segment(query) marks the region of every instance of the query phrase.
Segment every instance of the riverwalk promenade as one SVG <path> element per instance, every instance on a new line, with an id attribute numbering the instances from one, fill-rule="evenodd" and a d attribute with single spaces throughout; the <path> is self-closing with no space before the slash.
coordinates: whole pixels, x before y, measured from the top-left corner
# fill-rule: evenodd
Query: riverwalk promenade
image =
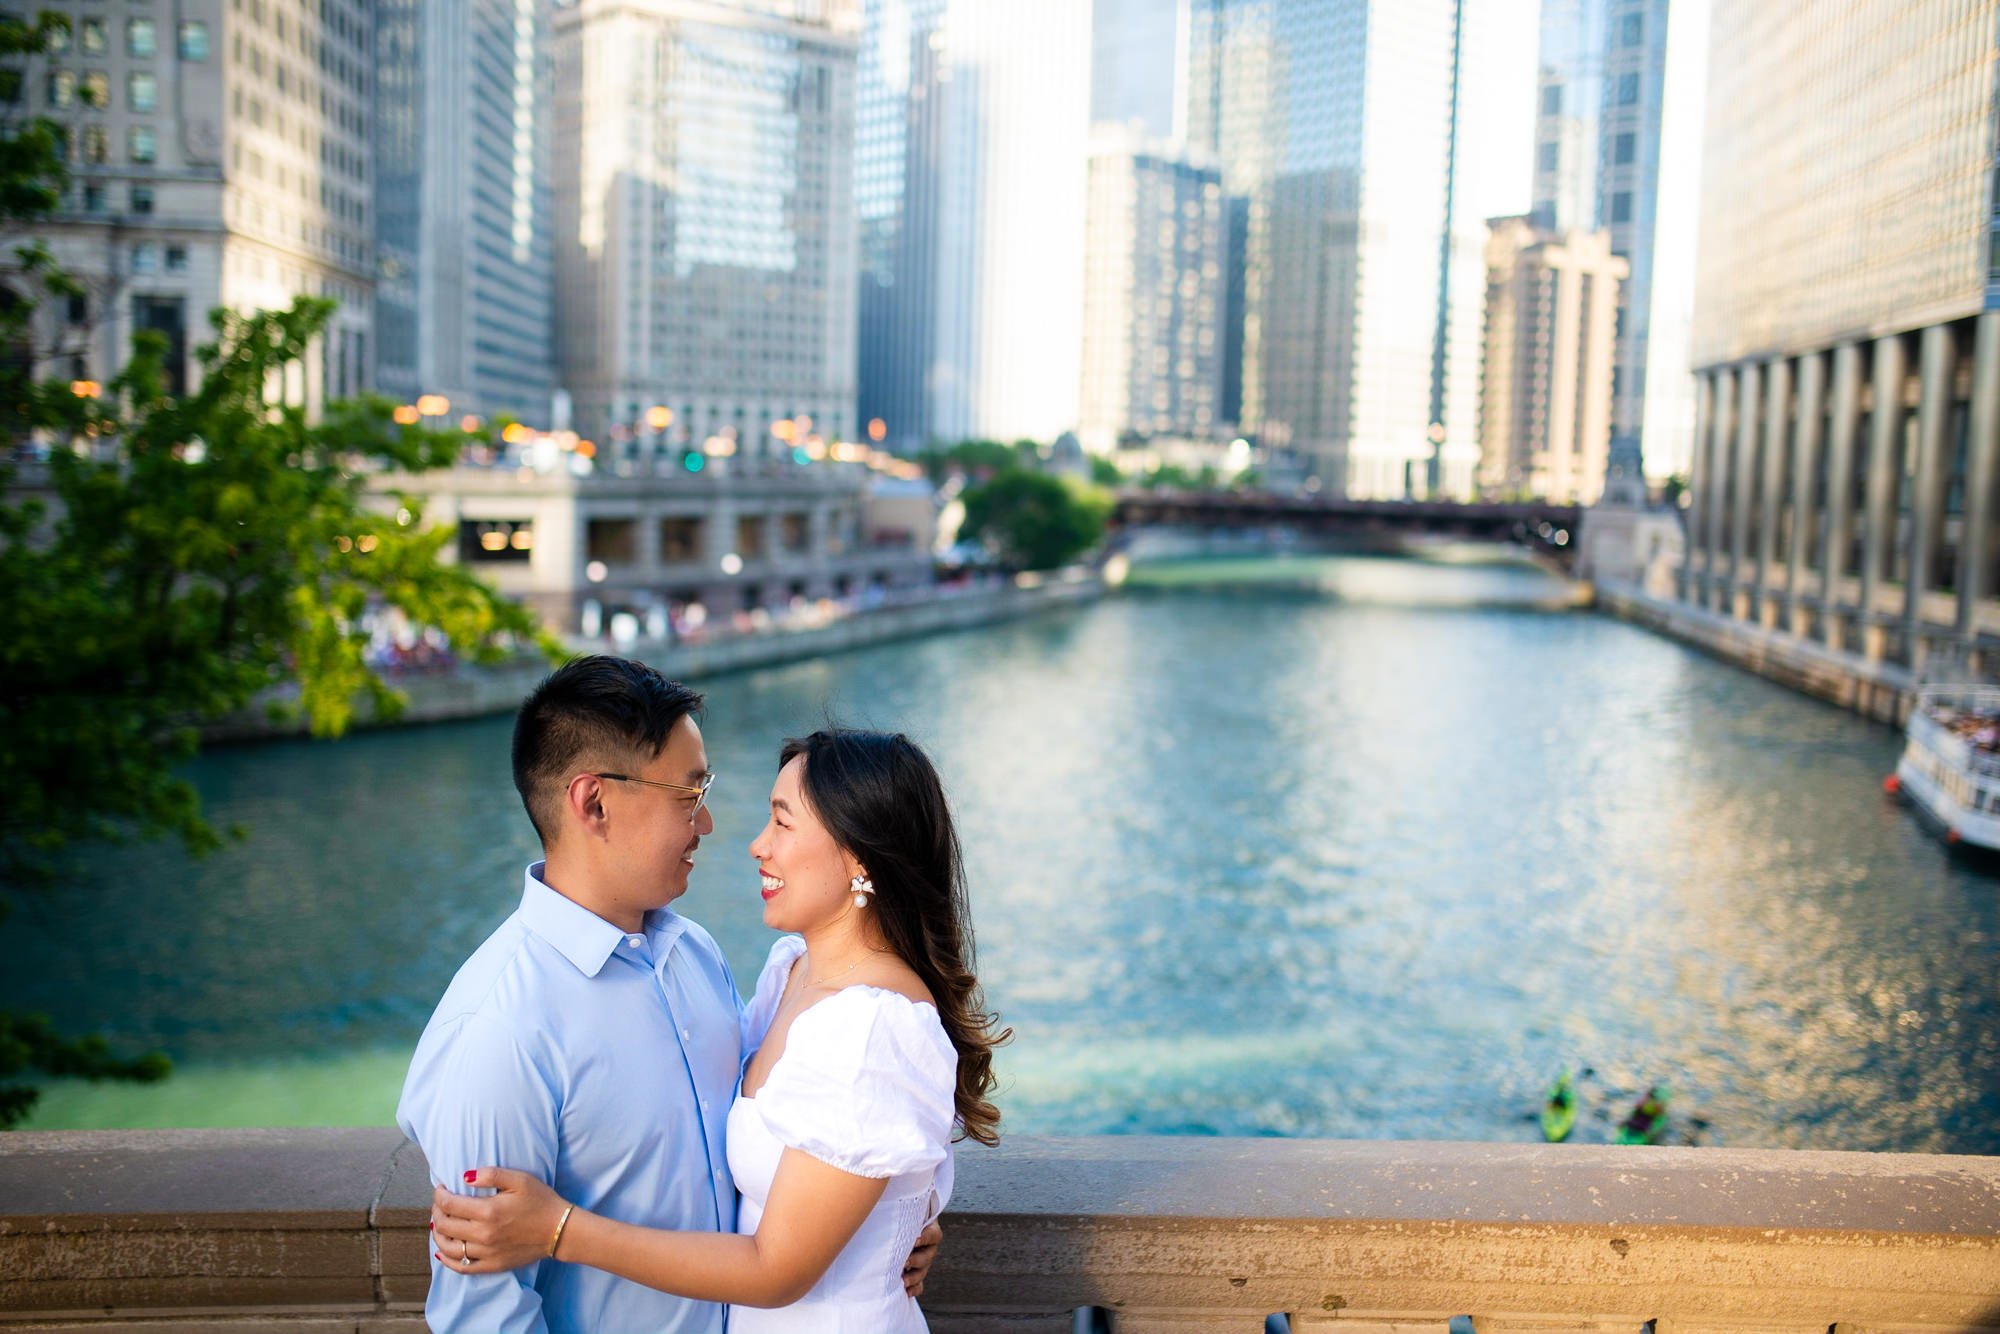
<path id="1" fill-rule="evenodd" d="M 924 1301 L 933 1334 L 1068 1334 L 1080 1307 L 1103 1308 L 1113 1334 L 1258 1334 L 1271 1313 L 1315 1334 L 1443 1334 L 1453 1317 L 1469 1316 L 1476 1334 L 1904 1334 L 2000 1330 L 2000 1157 L 1596 1146 L 1107 1136 L 1071 1139 L 1010 1137 L 995 1151 L 962 1145 L 944 1245 Z M 386 1129 L 27 1132 L 0 1137 L 0 1329 L 49 1334 L 234 1334 L 417 1334 L 428 1280 L 428 1171 L 416 1146 Z"/>
<path id="2" fill-rule="evenodd" d="M 643 660 L 671 677 L 692 680 L 715 674 L 788 663 L 898 640 L 975 628 L 1091 602 L 1105 593 L 1103 578 L 1079 571 L 1067 576 L 1000 581 L 964 588 L 939 588 L 922 597 L 863 609 L 774 621 L 765 628 L 740 632 L 721 630 L 694 638 L 617 640 L 572 638 L 566 645 L 574 653 L 613 652 Z M 434 722 L 512 713 L 551 665 L 536 655 L 491 668 L 456 664 L 437 671 L 389 672 L 388 680 L 408 701 L 397 723 Z M 270 716 L 269 703 L 287 703 L 287 692 L 279 692 L 271 701 L 204 729 L 205 742 L 250 741 L 305 732 L 303 719 Z M 357 700 L 357 726 L 368 726 L 376 722 L 365 699 Z"/>

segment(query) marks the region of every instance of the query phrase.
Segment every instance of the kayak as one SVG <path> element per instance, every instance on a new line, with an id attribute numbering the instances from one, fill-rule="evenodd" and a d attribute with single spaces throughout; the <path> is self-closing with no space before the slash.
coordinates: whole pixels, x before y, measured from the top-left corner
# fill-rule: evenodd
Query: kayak
<path id="1" fill-rule="evenodd" d="M 1571 1070 L 1565 1069 L 1549 1090 L 1540 1117 L 1541 1126 L 1546 1141 L 1553 1143 L 1565 1140 L 1573 1129 L 1577 1114 L 1577 1103 Z"/>
<path id="2" fill-rule="evenodd" d="M 1670 1093 L 1664 1085 L 1656 1085 L 1650 1088 L 1631 1113 L 1616 1129 L 1616 1143 L 1632 1145 L 1657 1143 L 1665 1129 Z"/>

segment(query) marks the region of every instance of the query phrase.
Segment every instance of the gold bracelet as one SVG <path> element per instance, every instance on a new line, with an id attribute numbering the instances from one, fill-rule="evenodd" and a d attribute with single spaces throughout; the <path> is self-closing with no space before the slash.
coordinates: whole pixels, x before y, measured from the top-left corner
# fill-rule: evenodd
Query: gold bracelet
<path id="1" fill-rule="evenodd" d="M 564 1230 L 570 1217 L 576 1206 L 570 1203 L 564 1209 L 546 1253 L 547 1258 L 555 1258 Z"/>

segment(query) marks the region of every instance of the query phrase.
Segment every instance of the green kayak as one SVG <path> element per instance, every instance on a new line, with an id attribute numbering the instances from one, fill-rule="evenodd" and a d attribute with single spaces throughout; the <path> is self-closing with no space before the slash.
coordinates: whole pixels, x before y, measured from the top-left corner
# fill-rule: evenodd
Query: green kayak
<path id="1" fill-rule="evenodd" d="M 1616 1129 L 1616 1143 L 1629 1145 L 1657 1143 L 1665 1130 L 1670 1097 L 1669 1090 L 1663 1085 L 1654 1085 L 1635 1107 L 1632 1113 Z"/>
<path id="2" fill-rule="evenodd" d="M 1577 1103 L 1572 1072 L 1566 1068 L 1548 1091 L 1540 1118 L 1542 1130 L 1546 1141 L 1553 1143 L 1565 1140 L 1573 1129 L 1577 1114 Z"/>

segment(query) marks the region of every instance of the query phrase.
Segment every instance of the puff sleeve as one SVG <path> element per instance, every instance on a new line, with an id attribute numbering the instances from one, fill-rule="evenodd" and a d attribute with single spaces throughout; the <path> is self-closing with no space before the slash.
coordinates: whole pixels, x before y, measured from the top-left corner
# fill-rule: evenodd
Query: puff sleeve
<path id="1" fill-rule="evenodd" d="M 774 942 L 758 979 L 752 998 L 739 1012 L 744 1068 L 762 1043 L 774 1017 L 793 963 L 806 949 L 801 936 L 787 934 Z"/>
<path id="2" fill-rule="evenodd" d="M 937 1168 L 947 1157 L 955 1110 L 956 1055 L 933 1007 L 878 988 L 848 987 L 805 1011 L 791 1025 L 784 1051 L 753 1104 L 775 1138 L 841 1170 L 863 1177 L 888 1178 Z"/>

